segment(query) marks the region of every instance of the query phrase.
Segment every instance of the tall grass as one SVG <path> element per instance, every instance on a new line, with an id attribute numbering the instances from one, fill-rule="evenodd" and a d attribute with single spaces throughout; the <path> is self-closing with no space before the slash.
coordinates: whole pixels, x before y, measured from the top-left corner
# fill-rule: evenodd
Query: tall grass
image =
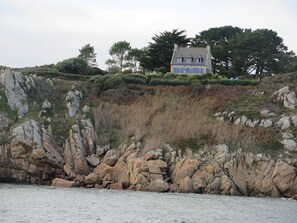
<path id="1" fill-rule="evenodd" d="M 192 95 L 167 91 L 161 91 L 154 95 L 147 95 L 140 97 L 132 103 L 128 104 L 118 104 L 98 99 L 97 105 L 94 109 L 94 114 L 96 126 L 99 137 L 99 144 L 107 143 L 106 136 L 113 135 L 111 141 L 118 144 L 128 139 L 132 136 L 143 142 L 146 149 L 149 149 L 161 147 L 164 143 L 169 143 L 178 147 L 189 147 L 193 149 L 198 149 L 207 145 L 211 145 L 219 143 L 226 143 L 236 150 L 240 147 L 248 150 L 256 147 L 260 140 L 266 140 L 266 137 L 260 138 L 256 136 L 260 135 L 263 136 L 266 130 L 259 128 L 250 131 L 250 129 L 229 124 L 228 122 L 220 122 L 212 118 L 212 114 L 224 104 L 232 96 L 228 95 L 235 93 L 229 90 L 225 92 L 222 88 L 221 92 L 211 92 L 204 91 L 197 96 Z"/>

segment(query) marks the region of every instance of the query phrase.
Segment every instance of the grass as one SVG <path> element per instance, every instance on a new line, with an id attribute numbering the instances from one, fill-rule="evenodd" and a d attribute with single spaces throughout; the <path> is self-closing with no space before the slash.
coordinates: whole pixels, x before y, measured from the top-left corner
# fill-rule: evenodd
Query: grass
<path id="1" fill-rule="evenodd" d="M 111 100 L 103 100 L 99 98 L 94 109 L 94 115 L 97 131 L 99 138 L 105 138 L 104 144 L 109 141 L 104 137 L 108 137 L 108 131 L 113 133 L 111 140 L 116 145 L 129 140 L 132 134 L 136 140 L 142 141 L 145 146 L 145 150 L 162 147 L 165 143 L 169 143 L 180 149 L 189 148 L 196 151 L 204 147 L 221 143 L 225 143 L 234 149 L 242 148 L 247 151 L 253 149 L 260 151 L 261 145 L 269 142 L 270 138 L 270 130 L 262 128 L 249 128 L 236 126 L 226 122 L 218 122 L 211 117 L 214 112 L 219 109 L 229 100 L 236 96 L 239 91 L 236 87 L 232 89 L 224 87 L 215 87 L 212 89 L 205 89 L 197 95 L 191 93 L 188 87 L 180 87 L 173 90 L 168 88 L 158 88 L 157 94 L 151 95 L 145 95 L 134 100 L 130 103 L 123 104 L 111 102 Z M 100 139 L 97 143 L 101 144 Z"/>

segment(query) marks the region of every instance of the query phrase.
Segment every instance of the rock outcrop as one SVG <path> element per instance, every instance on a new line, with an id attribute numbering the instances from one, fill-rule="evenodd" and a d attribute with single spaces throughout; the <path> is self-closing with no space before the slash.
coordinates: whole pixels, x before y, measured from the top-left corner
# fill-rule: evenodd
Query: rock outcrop
<path id="1" fill-rule="evenodd" d="M 226 120 L 231 123 L 236 124 L 238 129 L 260 128 L 262 132 L 278 131 L 280 137 L 274 138 L 284 146 L 280 159 L 272 159 L 268 154 L 257 154 L 230 149 L 224 144 L 191 150 L 190 148 L 175 148 L 168 145 L 149 147 L 145 144 L 147 138 L 132 136 L 126 139 L 129 144 L 121 144 L 118 148 L 112 144 L 99 147 L 95 128 L 89 117 L 96 119 L 96 114 L 92 114 L 94 109 L 85 105 L 79 113 L 79 109 L 82 93 L 74 88 L 66 94 L 67 109 L 65 105 L 65 97 L 64 93 L 69 91 L 64 89 L 58 105 L 51 93 L 54 83 L 51 79 L 46 79 L 47 92 L 41 93 L 44 97 L 40 98 L 33 96 L 34 92 L 41 92 L 39 82 L 34 75 L 24 76 L 16 72 L 7 71 L 1 75 L 1 93 L 0 100 L 5 99 L 5 106 L 18 111 L 18 119 L 13 127 L 7 111 L 0 111 L 0 136 L 8 136 L 0 143 L 0 181 L 41 184 L 50 184 L 54 186 L 71 187 L 78 186 L 119 190 L 123 189 L 160 192 L 202 193 L 231 195 L 284 197 L 297 199 L 297 162 L 294 158 L 297 147 L 296 137 L 297 115 L 294 110 L 284 109 L 288 111 L 281 117 L 265 108 L 257 113 L 218 112 L 213 116 L 220 122 Z M 286 87 L 274 93 L 285 107 L 293 109 L 297 106 L 295 93 Z M 30 114 L 28 114 L 28 102 L 26 92 L 35 100 L 30 100 Z M 100 124 L 95 119 L 96 129 L 100 131 Z M 55 81 L 55 86 L 62 86 L 63 82 Z M 32 115 L 36 115 L 36 119 L 31 119 Z"/>
<path id="2" fill-rule="evenodd" d="M 286 86 L 282 88 L 272 94 L 277 96 L 277 100 L 283 103 L 284 108 L 295 109 L 297 105 L 297 101 L 296 94 L 294 91 L 290 91 L 288 86 Z"/>
<path id="3" fill-rule="evenodd" d="M 73 91 L 69 91 L 66 96 L 65 101 L 66 99 L 66 104 L 69 112 L 69 116 L 72 117 L 78 112 L 80 104 L 80 100 L 82 99 L 82 92 L 81 92 L 77 90 Z"/>
<path id="4" fill-rule="evenodd" d="M 0 82 L 4 87 L 8 102 L 9 105 L 12 110 L 17 110 L 18 112 L 18 117 L 21 118 L 29 111 L 27 100 L 27 96 L 25 92 L 25 81 L 21 74 L 21 73 L 13 71 L 7 70 L 5 72 L 1 74 L 0 78 Z"/>
<path id="5" fill-rule="evenodd" d="M 31 120 L 23 123 L 19 126 L 13 129 L 11 135 L 10 143 L 1 147 L 1 163 L 0 170 L 2 177 L 17 182 L 40 183 L 46 183 L 50 182 L 53 176 L 58 175 L 63 167 L 64 160 L 58 151 L 58 148 L 54 140 L 50 129 L 41 128 L 35 120 Z"/>

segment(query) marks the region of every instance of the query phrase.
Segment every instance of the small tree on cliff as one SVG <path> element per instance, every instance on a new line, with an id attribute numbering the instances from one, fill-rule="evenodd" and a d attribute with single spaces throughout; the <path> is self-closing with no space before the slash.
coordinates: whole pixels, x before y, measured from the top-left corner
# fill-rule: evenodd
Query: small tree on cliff
<path id="1" fill-rule="evenodd" d="M 123 69 L 125 66 L 125 60 L 127 60 L 129 52 L 130 52 L 131 48 L 130 43 L 125 41 L 121 41 L 114 43 L 111 48 L 110 47 L 109 53 L 112 57 L 114 59 L 111 59 L 107 60 L 107 65 L 111 60 L 113 61 L 120 67 L 120 71 L 122 74 Z"/>
<path id="2" fill-rule="evenodd" d="M 96 58 L 96 54 L 94 48 L 94 47 L 89 44 L 87 44 L 80 49 L 79 50 L 80 53 L 78 57 L 85 59 L 87 61 L 88 65 L 93 67 L 97 65 Z"/>

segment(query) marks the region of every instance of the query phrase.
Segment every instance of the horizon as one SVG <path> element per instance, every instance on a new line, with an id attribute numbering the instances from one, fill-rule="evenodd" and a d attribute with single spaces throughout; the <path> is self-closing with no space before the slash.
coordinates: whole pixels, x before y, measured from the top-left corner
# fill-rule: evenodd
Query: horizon
<path id="1" fill-rule="evenodd" d="M 0 27 L 2 31 L 0 58 L 0 65 L 15 68 L 41 66 L 47 64 L 54 64 L 65 59 L 78 56 L 80 48 L 88 43 L 94 46 L 97 57 L 98 68 L 106 69 L 105 61 L 109 58 L 109 49 L 115 42 L 124 40 L 130 43 L 133 48 L 141 48 L 147 46 L 153 36 L 161 32 L 175 29 L 186 30 L 187 37 L 193 37 L 203 31 L 211 28 L 229 25 L 241 28 L 260 29 L 270 29 L 278 33 L 279 37 L 283 38 L 283 43 L 287 46 L 289 51 L 297 52 L 296 30 L 292 29 L 292 24 L 297 24 L 297 16 L 295 12 L 297 8 L 297 2 L 292 0 L 257 1 L 241 2 L 230 0 L 224 2 L 213 0 L 207 2 L 190 0 L 185 4 L 179 1 L 170 1 L 166 0 L 161 2 L 154 0 L 147 2 L 132 0 L 124 2 L 113 0 L 107 2 L 103 1 L 87 0 L 83 2 L 78 0 L 46 1 L 29 0 L 25 1 L 17 0 L 3 0 L 0 4 Z"/>

